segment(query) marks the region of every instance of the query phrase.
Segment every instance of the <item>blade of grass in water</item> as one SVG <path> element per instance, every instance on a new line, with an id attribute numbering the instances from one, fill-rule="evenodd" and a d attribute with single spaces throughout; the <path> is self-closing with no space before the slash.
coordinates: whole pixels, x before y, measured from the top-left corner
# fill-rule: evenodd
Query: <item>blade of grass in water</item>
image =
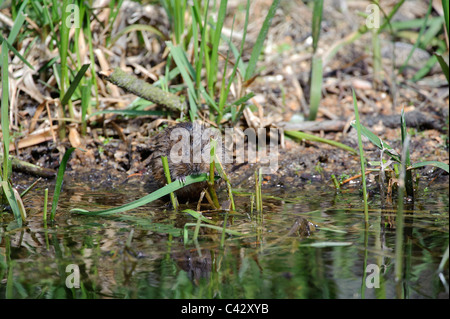
<path id="1" fill-rule="evenodd" d="M 412 172 L 411 170 L 407 170 L 406 172 L 405 170 L 405 180 L 404 180 L 406 192 L 407 196 L 409 196 L 413 197 L 414 195 Z M 402 144 L 404 145 L 406 140 L 408 137 L 405 118 L 404 110 L 402 108 L 401 115 L 401 130 Z M 405 150 L 405 157 L 403 161 L 405 166 L 405 169 L 411 165 L 410 157 L 409 148 Z"/>
<path id="2" fill-rule="evenodd" d="M 170 174 L 169 166 L 167 157 L 166 156 L 162 156 L 161 159 L 165 176 L 167 181 L 167 184 L 171 184 L 172 182 Z M 175 211 L 176 211 L 178 207 L 178 203 L 174 193 L 172 192 L 171 191 L 170 196 L 172 205 Z"/>
<path id="3" fill-rule="evenodd" d="M 404 223 L 404 217 L 403 206 L 405 190 L 406 168 L 406 163 L 407 155 L 409 152 L 409 136 L 406 136 L 403 142 L 402 151 L 401 162 L 402 164 L 399 178 L 398 197 L 396 220 L 395 245 L 395 279 L 397 283 L 397 296 L 401 298 L 401 283 L 403 275 L 403 257 L 404 253 L 403 249 L 404 245 L 404 229 L 403 231 Z"/>
<path id="4" fill-rule="evenodd" d="M 56 210 L 58 203 L 59 197 L 61 190 L 63 182 L 64 175 L 66 167 L 68 161 L 70 156 L 75 149 L 76 148 L 69 148 L 65 153 L 63 157 L 62 161 L 58 170 L 54 193 L 53 196 L 52 206 L 50 218 L 50 221 L 54 221 Z"/>
<path id="5" fill-rule="evenodd" d="M 168 185 L 161 188 L 152 193 L 145 196 L 135 201 L 126 204 L 119 207 L 116 207 L 104 210 L 94 211 L 90 211 L 82 209 L 72 209 L 71 212 L 72 213 L 91 215 L 98 215 L 105 216 L 125 212 L 147 204 L 160 198 L 183 187 L 194 183 L 206 181 L 208 179 L 208 175 L 205 173 L 200 175 L 192 176 L 188 176 L 184 182 L 177 180 Z"/>
<path id="6" fill-rule="evenodd" d="M 191 209 L 187 209 L 182 211 L 183 213 L 187 213 L 191 215 L 193 217 L 197 219 L 200 219 L 201 221 L 206 223 L 215 225 L 216 223 L 210 220 L 205 217 L 200 213 Z"/>
<path id="7" fill-rule="evenodd" d="M 358 142 L 360 159 L 361 169 L 361 175 L 363 191 L 364 207 L 365 222 L 368 223 L 369 218 L 368 217 L 368 213 L 367 190 L 366 186 L 365 167 L 365 161 L 363 148 L 362 144 L 361 129 L 361 124 L 359 119 L 359 115 L 357 103 L 356 96 L 354 89 L 352 89 L 353 96 L 353 100 L 355 115 L 356 129 L 357 127 Z"/>
<path id="8" fill-rule="evenodd" d="M 213 225 L 205 224 L 201 224 L 200 227 L 204 227 L 213 229 L 217 230 L 221 232 L 224 230 L 223 227 Z M 225 229 L 225 232 L 232 235 L 239 236 L 243 236 L 244 234 L 240 232 L 229 229 Z M 185 226 L 185 232 L 187 231 L 187 227 L 192 226 L 197 226 L 197 224 L 195 223 L 186 223 Z"/>

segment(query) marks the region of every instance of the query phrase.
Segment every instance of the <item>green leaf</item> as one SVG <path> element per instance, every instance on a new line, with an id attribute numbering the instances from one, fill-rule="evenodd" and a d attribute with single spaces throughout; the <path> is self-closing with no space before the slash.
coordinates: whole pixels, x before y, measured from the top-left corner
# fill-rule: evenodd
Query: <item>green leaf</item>
<path id="1" fill-rule="evenodd" d="M 72 95 L 73 94 L 82 78 L 89 67 L 91 65 L 88 63 L 82 66 L 76 75 L 74 79 L 70 85 L 63 98 L 61 102 L 61 103 L 63 106 L 67 104 Z"/>
<path id="2" fill-rule="evenodd" d="M 323 68 L 322 63 L 322 58 L 313 57 L 312 64 L 311 86 L 310 91 L 310 107 L 308 120 L 313 121 L 317 118 L 316 117 L 320 103 L 322 91 Z"/>
<path id="3" fill-rule="evenodd" d="M 442 0 L 442 3 L 444 15 L 445 23 L 447 38 L 447 40 L 450 35 L 449 24 L 449 1 L 447 0 Z"/>
<path id="4" fill-rule="evenodd" d="M 13 44 L 15 40 L 20 31 L 26 16 L 23 12 L 24 7 L 25 7 L 28 0 L 27 0 L 23 2 L 14 22 L 14 24 L 8 36 L 8 42 Z"/>
<path id="5" fill-rule="evenodd" d="M 204 224 L 200 224 L 200 227 L 204 227 L 213 229 L 217 230 L 221 232 L 224 230 L 223 227 L 216 226 L 214 225 Z M 232 235 L 239 236 L 243 236 L 244 234 L 240 232 L 228 229 L 225 229 L 225 232 Z M 196 226 L 197 228 L 197 223 L 186 223 L 185 225 L 185 229 L 190 226 Z"/>
<path id="6" fill-rule="evenodd" d="M 324 143 L 343 149 L 348 151 L 355 155 L 358 153 L 354 149 L 346 145 L 332 140 L 328 140 L 323 138 L 318 137 L 314 135 L 309 134 L 297 131 L 284 131 L 285 135 L 298 139 L 305 140 L 313 141 L 317 142 Z"/>
<path id="7" fill-rule="evenodd" d="M 275 14 L 277 8 L 281 0 L 274 0 L 269 10 L 259 33 L 255 44 L 252 50 L 251 56 L 247 66 L 244 79 L 245 81 L 249 80 L 253 76 L 256 66 L 257 61 L 262 51 L 264 42 L 271 24 L 271 22 Z"/>
<path id="8" fill-rule="evenodd" d="M 437 161 L 426 161 L 422 162 L 416 163 L 411 166 L 411 169 L 416 169 L 421 167 L 428 166 L 428 165 L 437 167 L 442 169 L 448 173 L 449 173 L 449 165 L 445 163 Z"/>
<path id="9" fill-rule="evenodd" d="M 62 161 L 58 170 L 54 193 L 53 195 L 53 199 L 50 220 L 53 221 L 58 203 L 59 197 L 61 190 L 66 166 L 70 156 L 75 149 L 76 148 L 69 148 L 65 153 L 63 157 Z"/>
<path id="10" fill-rule="evenodd" d="M 177 180 L 159 189 L 154 192 L 143 197 L 135 201 L 126 204 L 119 207 L 116 207 L 104 210 L 94 211 L 90 211 L 82 209 L 72 209 L 71 212 L 72 213 L 91 215 L 97 215 L 105 216 L 125 212 L 147 204 L 160 198 L 183 187 L 194 183 L 206 181 L 208 179 L 208 175 L 205 173 L 201 174 L 188 176 L 184 182 Z"/>
<path id="11" fill-rule="evenodd" d="M 14 54 L 15 55 L 30 68 L 33 70 L 34 70 L 34 68 L 19 52 L 4 38 L 0 35 L 0 41 L 1 43 L 5 43 L 8 47 L 8 49 L 12 51 Z"/>
<path id="12" fill-rule="evenodd" d="M 447 82 L 450 82 L 449 77 L 449 66 L 444 59 L 441 54 L 435 53 L 434 55 L 437 59 L 445 76 L 446 76 Z"/>
<path id="13" fill-rule="evenodd" d="M 391 158 L 393 160 L 399 163 L 401 163 L 400 155 L 391 147 L 386 143 L 384 142 L 367 128 L 361 124 L 360 123 L 361 130 L 361 134 L 368 138 L 370 142 L 381 150 L 384 150 Z M 356 124 L 352 121 L 351 126 L 356 129 Z"/>
<path id="14" fill-rule="evenodd" d="M 187 209 L 182 211 L 183 213 L 187 213 L 194 217 L 194 218 L 199 219 L 204 222 L 206 223 L 215 225 L 216 223 L 210 220 L 205 217 L 200 213 L 191 209 Z"/>
<path id="15" fill-rule="evenodd" d="M 316 0 L 315 2 L 314 0 L 313 15 L 312 29 L 313 45 L 313 51 L 316 52 L 317 46 L 319 40 L 321 28 L 322 15 L 323 9 L 323 0 Z"/>
<path id="16" fill-rule="evenodd" d="M 137 24 L 132 24 L 120 30 L 111 40 L 109 47 L 112 47 L 117 40 L 123 35 L 126 33 L 128 33 L 136 31 L 144 31 L 155 34 L 156 35 L 163 39 L 165 39 L 166 38 L 163 33 L 154 27 L 149 25 Z"/>
<path id="17" fill-rule="evenodd" d="M 1 181 L 0 183 L 3 189 L 3 193 L 7 200 L 10 206 L 13 213 L 15 219 L 19 226 L 20 227 L 22 226 L 22 222 L 25 221 L 23 216 L 19 207 L 19 203 L 18 203 L 14 193 L 14 191 L 12 187 L 8 181 Z"/>

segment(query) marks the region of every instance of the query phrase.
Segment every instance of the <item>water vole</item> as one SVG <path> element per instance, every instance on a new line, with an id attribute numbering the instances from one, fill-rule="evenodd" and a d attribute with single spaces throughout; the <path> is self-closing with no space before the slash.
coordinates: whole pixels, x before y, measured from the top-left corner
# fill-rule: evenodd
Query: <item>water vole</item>
<path id="1" fill-rule="evenodd" d="M 152 152 L 150 164 L 152 175 L 159 187 L 164 187 L 167 183 L 162 164 L 161 156 L 167 156 L 170 173 L 172 181 L 177 180 L 185 180 L 186 176 L 205 173 L 209 173 L 210 167 L 209 157 L 210 151 L 210 138 L 216 139 L 218 145 L 217 150 L 222 150 L 217 152 L 223 160 L 225 152 L 220 133 L 216 128 L 208 128 L 203 124 L 187 122 L 183 122 L 167 128 L 151 138 L 150 147 Z M 177 198 L 184 202 L 188 200 L 192 202 L 198 200 L 203 189 L 208 187 L 207 182 L 200 182 L 192 184 L 186 186 L 176 192 Z"/>

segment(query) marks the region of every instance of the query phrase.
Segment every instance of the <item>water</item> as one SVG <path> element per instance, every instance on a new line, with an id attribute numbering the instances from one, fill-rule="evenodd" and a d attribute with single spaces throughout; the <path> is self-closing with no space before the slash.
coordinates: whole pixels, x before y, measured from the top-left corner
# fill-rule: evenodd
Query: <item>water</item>
<path id="1" fill-rule="evenodd" d="M 0 214 L 0 298 L 273 298 L 448 298 L 448 263 L 439 279 L 438 266 L 449 243 L 448 220 L 448 184 L 432 184 L 427 190 L 422 184 L 413 204 L 405 204 L 405 217 L 402 282 L 395 282 L 396 200 L 382 204 L 378 195 L 371 197 L 369 226 L 365 226 L 359 187 L 349 188 L 339 195 L 328 187 L 312 184 L 297 191 L 275 188 L 264 190 L 264 214 L 251 213 L 250 196 L 236 196 L 237 215 L 212 212 L 203 214 L 221 227 L 226 217 L 228 228 L 240 232 L 242 236 L 226 235 L 221 247 L 222 235 L 218 230 L 201 227 L 198 241 L 192 241 L 195 227 L 188 227 L 188 243 L 184 237 L 185 223 L 196 223 L 196 219 L 186 213 L 173 211 L 160 201 L 126 213 L 109 217 L 74 215 L 69 212 L 73 207 L 94 210 L 121 205 L 146 194 L 140 187 L 112 188 L 93 187 L 80 183 L 72 183 L 63 189 L 57 212 L 57 224 L 44 227 L 42 220 L 43 189 L 37 187 L 25 200 L 29 216 L 25 227 L 18 229 L 10 214 Z M 77 270 L 79 270 L 79 288 L 77 288 Z"/>

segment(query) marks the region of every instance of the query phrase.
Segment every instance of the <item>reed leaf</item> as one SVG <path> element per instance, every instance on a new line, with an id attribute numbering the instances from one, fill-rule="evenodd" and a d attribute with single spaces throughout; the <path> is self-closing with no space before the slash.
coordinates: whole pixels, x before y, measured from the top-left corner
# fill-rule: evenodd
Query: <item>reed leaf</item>
<path id="1" fill-rule="evenodd" d="M 271 5 L 262 26 L 257 38 L 256 42 L 253 48 L 248 64 L 246 68 L 244 80 L 245 81 L 249 80 L 254 74 L 256 68 L 256 64 L 259 57 L 261 53 L 263 48 L 263 44 L 266 38 L 272 20 L 275 14 L 277 8 L 281 0 L 274 0 Z"/>
<path id="2" fill-rule="evenodd" d="M 136 208 L 147 204 L 173 192 L 183 187 L 194 183 L 206 181 L 208 179 L 208 175 L 206 173 L 193 176 L 195 175 L 188 176 L 184 182 L 177 180 L 135 201 L 126 204 L 119 207 L 116 207 L 104 210 L 94 211 L 90 211 L 83 209 L 76 208 L 71 210 L 71 213 L 99 216 L 106 216 L 120 213 L 131 210 Z"/>
<path id="3" fill-rule="evenodd" d="M 90 64 L 88 63 L 89 64 L 84 64 L 77 73 L 74 79 L 70 85 L 63 98 L 62 99 L 61 103 L 63 106 L 67 104 L 69 100 L 72 96 L 81 80 L 88 68 L 89 68 Z"/>
<path id="4" fill-rule="evenodd" d="M 365 166 L 365 160 L 363 148 L 362 143 L 362 128 L 359 117 L 359 113 L 357 104 L 356 95 L 354 89 L 352 89 L 353 96 L 353 100 L 355 115 L 355 120 L 358 138 L 359 153 L 360 157 L 361 173 L 362 185 L 363 189 L 364 211 L 365 221 L 367 224 L 369 219 L 368 214 L 367 189 L 366 185 Z"/>
<path id="5" fill-rule="evenodd" d="M 72 147 L 67 150 L 64 155 L 59 167 L 53 196 L 52 206 L 51 210 L 50 221 L 54 222 L 54 219 L 59 198 L 62 187 L 64 175 L 67 163 L 70 157 L 70 156 L 75 149 L 75 148 Z"/>
<path id="6" fill-rule="evenodd" d="M 345 150 L 350 152 L 351 153 L 356 155 L 357 153 L 354 149 L 346 145 L 332 140 L 328 140 L 323 138 L 318 137 L 314 135 L 308 134 L 303 132 L 295 131 L 286 131 L 283 133 L 287 136 L 301 140 L 306 140 L 323 143 L 331 145 Z"/>

